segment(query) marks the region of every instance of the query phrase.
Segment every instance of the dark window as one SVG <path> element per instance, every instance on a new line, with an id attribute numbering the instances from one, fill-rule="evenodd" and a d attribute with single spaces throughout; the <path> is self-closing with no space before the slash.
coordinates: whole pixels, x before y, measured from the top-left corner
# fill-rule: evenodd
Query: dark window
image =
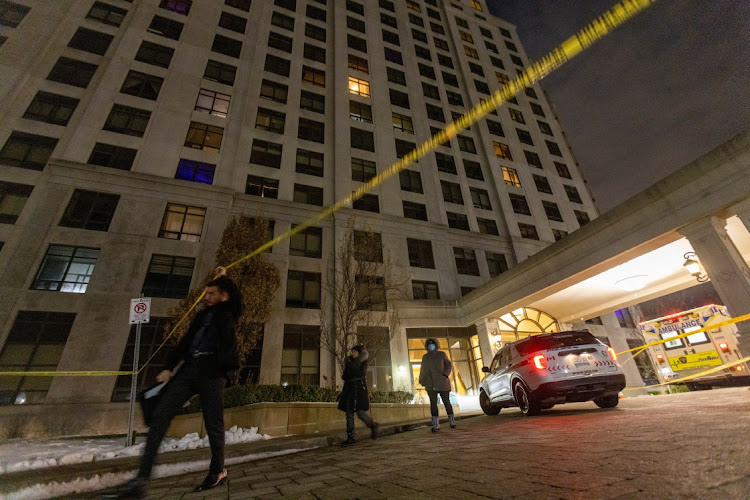
<path id="1" fill-rule="evenodd" d="M 476 289 L 475 287 L 471 287 L 461 286 L 460 288 L 460 292 L 462 297 L 466 295 Z"/>
<path id="2" fill-rule="evenodd" d="M 323 206 L 323 188 L 294 183 L 293 200 L 294 202 L 319 206 Z"/>
<path id="3" fill-rule="evenodd" d="M 460 185 L 456 183 L 448 182 L 450 181 L 441 180 L 440 183 L 444 201 L 449 203 L 462 204 L 464 203 Z"/>
<path id="4" fill-rule="evenodd" d="M 29 185 L 0 181 L 0 224 L 15 224 L 29 197 L 34 187 Z"/>
<path id="5" fill-rule="evenodd" d="M 0 356 L 0 371 L 56 371 L 75 318 L 75 313 L 32 311 L 19 311 L 11 328 Z M 3 377 L 3 384 L 0 390 L 0 405 L 22 404 L 27 405 L 44 403 L 47 392 L 53 381 L 54 377 Z"/>
<path id="6" fill-rule="evenodd" d="M 435 269 L 435 266 L 431 242 L 428 240 L 422 240 L 407 238 L 407 246 L 410 266 L 415 267 L 431 269 Z"/>
<path id="7" fill-rule="evenodd" d="M 396 18 L 393 17 L 384 13 L 380 13 L 381 22 L 382 24 L 395 28 L 397 28 L 397 22 Z"/>
<path id="8" fill-rule="evenodd" d="M 264 70 L 273 73 L 287 77 L 289 76 L 291 63 L 290 61 L 267 53 L 265 61 Z"/>
<path id="9" fill-rule="evenodd" d="M 366 59 L 350 54 L 348 56 L 348 67 L 355 70 L 364 72 L 365 73 L 369 73 L 369 67 L 367 59 Z"/>
<path id="10" fill-rule="evenodd" d="M 306 9 L 306 16 L 310 18 L 325 22 L 326 20 L 326 11 L 321 9 L 316 8 L 310 5 L 308 5 Z"/>
<path id="11" fill-rule="evenodd" d="M 234 84 L 237 68 L 231 65 L 212 60 L 209 60 L 204 73 L 203 78 L 228 85 L 232 85 Z M 274 57 L 270 55 L 266 57 Z"/>
<path id="12" fill-rule="evenodd" d="M 114 104 L 112 109 L 102 129 L 114 132 L 139 137 L 143 136 L 149 122 L 151 112 L 118 104 Z"/>
<path id="13" fill-rule="evenodd" d="M 351 0 L 346 0 L 346 9 L 350 11 L 360 15 L 364 15 L 364 7 L 363 5 L 358 3 Z"/>
<path id="14" fill-rule="evenodd" d="M 109 25 L 119 27 L 124 19 L 128 11 L 99 1 L 96 1 L 89 11 L 86 17 L 92 19 L 94 19 Z"/>
<path id="15" fill-rule="evenodd" d="M 440 101 L 440 96 L 438 87 L 432 85 L 422 81 L 423 95 L 426 97 L 432 98 Z M 429 107 L 440 109 L 441 116 L 442 114 L 442 109 L 431 105 L 427 104 L 428 108 L 428 117 L 429 115 Z M 444 117 L 440 121 L 444 121 Z"/>
<path id="16" fill-rule="evenodd" d="M 192 0 L 161 0 L 159 7 L 179 14 L 187 16 L 189 12 L 192 5 Z"/>
<path id="17" fill-rule="evenodd" d="M 449 46 L 447 42 L 447 41 L 435 37 L 433 38 L 436 48 L 447 51 L 449 51 Z M 432 22 L 431 25 L 433 27 L 433 31 L 437 31 L 435 30 L 435 26 Z M 440 30 L 442 30 L 442 27 L 440 27 Z"/>
<path id="18" fill-rule="evenodd" d="M 457 135 L 457 138 L 460 150 L 466 152 L 476 154 L 477 152 L 475 144 L 473 138 L 466 136 Z"/>
<path id="19" fill-rule="evenodd" d="M 512 62 L 518 66 L 523 67 L 523 62 L 520 57 L 519 57 L 515 55 L 511 54 L 510 59 L 511 57 Z"/>
<path id="20" fill-rule="evenodd" d="M 452 156 L 436 152 L 435 155 L 436 159 L 437 167 L 439 171 L 447 173 L 456 175 L 457 173 L 454 156 Z"/>
<path id="21" fill-rule="evenodd" d="M 373 276 L 360 276 L 355 277 L 356 294 L 355 297 L 356 304 L 359 309 L 374 311 L 383 311 L 387 310 L 387 300 L 383 277 Z"/>
<path id="22" fill-rule="evenodd" d="M 323 177 L 324 169 L 324 157 L 323 153 L 315 152 L 302 149 L 298 149 L 296 155 L 296 172 L 299 173 L 321 177 Z"/>
<path id="23" fill-rule="evenodd" d="M 564 178 L 571 179 L 572 179 L 572 177 L 568 168 L 565 164 L 558 162 L 554 162 L 558 175 Z"/>
<path id="24" fill-rule="evenodd" d="M 485 252 L 487 262 L 489 270 L 490 277 L 493 278 L 506 271 L 509 269 L 505 255 L 503 254 L 491 252 Z"/>
<path id="25" fill-rule="evenodd" d="M 480 76 L 485 77 L 484 72 L 481 66 L 473 62 L 468 62 L 470 69 L 471 72 Z"/>
<path id="26" fill-rule="evenodd" d="M 201 236 L 206 213 L 206 208 L 182 205 L 168 202 L 158 236 L 161 238 L 195 242 L 199 242 Z"/>
<path id="27" fill-rule="evenodd" d="M 288 86 L 283 84 L 264 79 L 263 78 L 261 87 L 260 96 L 262 98 L 286 104 L 288 96 Z"/>
<path id="28" fill-rule="evenodd" d="M 365 25 L 364 21 L 354 18 L 350 16 L 347 16 L 347 28 L 357 31 L 361 33 L 365 33 L 366 31 Z"/>
<path id="29" fill-rule="evenodd" d="M 313 258 L 322 258 L 322 228 L 316 227 L 308 227 L 290 237 L 289 246 L 289 255 L 294 256 L 299 256 Z"/>
<path id="30" fill-rule="evenodd" d="M 537 190 L 540 192 L 548 194 L 553 194 L 552 190 L 547 177 L 534 174 L 533 173 L 533 177 Z"/>
<path id="31" fill-rule="evenodd" d="M 502 60 L 493 56 L 490 56 L 490 59 L 493 65 L 494 66 L 500 69 L 505 69 Z"/>
<path id="32" fill-rule="evenodd" d="M 535 103 L 529 103 L 532 110 L 536 115 L 544 117 L 545 115 L 543 108 L 539 104 Z"/>
<path id="33" fill-rule="evenodd" d="M 428 16 L 432 18 L 437 20 L 441 20 L 441 17 L 439 12 L 429 8 L 427 8 L 427 12 Z"/>
<path id="34" fill-rule="evenodd" d="M 557 143 L 547 140 L 545 140 L 549 152 L 554 155 L 562 157 L 562 153 Z"/>
<path id="35" fill-rule="evenodd" d="M 387 66 L 387 75 L 388 81 L 394 83 L 405 86 L 406 82 L 405 73 L 396 69 Z"/>
<path id="36" fill-rule="evenodd" d="M 78 29 L 69 42 L 68 47 L 104 56 L 114 37 L 111 35 L 84 28 L 78 28 Z"/>
<path id="37" fill-rule="evenodd" d="M 347 33 L 347 46 L 352 49 L 361 51 L 362 52 L 367 53 L 367 49 L 366 40 Z"/>
<path id="38" fill-rule="evenodd" d="M 256 129 L 264 130 L 280 134 L 284 134 L 285 122 L 285 113 L 279 112 L 264 108 L 258 108 L 255 125 Z"/>
<path id="39" fill-rule="evenodd" d="M 479 163 L 474 161 L 464 159 L 463 162 L 465 171 L 467 178 L 483 181 L 484 179 L 481 167 Z"/>
<path id="40" fill-rule="evenodd" d="M 451 58 L 449 56 L 442 54 L 438 54 L 438 62 L 443 66 L 450 68 L 454 68 L 453 62 Z"/>
<path id="41" fill-rule="evenodd" d="M 355 101 L 350 101 L 350 118 L 354 120 L 368 123 L 372 123 L 372 110 L 370 105 L 362 103 Z"/>
<path id="42" fill-rule="evenodd" d="M 410 13 L 409 14 L 409 19 L 411 23 L 421 27 L 424 27 L 424 22 L 422 18 L 414 14 Z"/>
<path id="43" fill-rule="evenodd" d="M 148 41 L 143 41 L 135 57 L 135 60 L 160 67 L 168 68 L 171 62 L 171 59 L 174 53 L 174 49 L 169 47 L 162 46 Z"/>
<path id="44" fill-rule="evenodd" d="M 303 51 L 303 56 L 308 59 L 318 62 L 325 63 L 326 57 L 326 49 L 305 43 Z"/>
<path id="45" fill-rule="evenodd" d="M 427 34 L 425 32 L 412 28 L 412 35 L 415 40 L 425 43 L 429 43 L 428 42 Z"/>
<path id="46" fill-rule="evenodd" d="M 501 123 L 494 121 L 490 120 L 486 120 L 490 134 L 492 134 L 498 136 L 504 136 L 504 132 Z"/>
<path id="47" fill-rule="evenodd" d="M 242 47 L 242 42 L 222 35 L 216 34 L 211 49 L 213 51 L 230 57 L 239 58 Z"/>
<path id="48" fill-rule="evenodd" d="M 120 196 L 115 194 L 105 193 L 76 189 L 71 198 L 59 226 L 99 231 L 108 231 L 109 226 L 119 201 Z"/>
<path id="49" fill-rule="evenodd" d="M 459 274 L 478 276 L 480 275 L 474 249 L 457 248 L 453 247 L 454 255 L 458 275 Z"/>
<path id="50" fill-rule="evenodd" d="M 428 220 L 426 206 L 423 204 L 405 201 L 403 201 L 403 205 L 404 217 L 413 219 L 426 221 Z"/>
<path id="51" fill-rule="evenodd" d="M 183 298 L 188 294 L 196 259 L 192 258 L 154 254 L 151 259 L 143 286 L 142 291 L 144 296 L 152 297 L 175 298 Z"/>
<path id="52" fill-rule="evenodd" d="M 296 0 L 274 0 L 274 5 L 284 8 L 291 11 L 296 11 Z"/>
<path id="53" fill-rule="evenodd" d="M 99 255 L 99 249 L 59 245 L 49 245 L 48 249 L 35 278 L 31 286 L 31 290 L 38 290 L 55 291 L 67 293 L 86 293 L 89 282 Z"/>
<path id="54" fill-rule="evenodd" d="M 224 129 L 223 128 L 197 122 L 191 122 L 184 145 L 191 148 L 214 152 L 219 152 L 223 136 Z"/>
<path id="55" fill-rule="evenodd" d="M 491 94 L 491 92 L 487 84 L 487 83 L 476 80 L 474 80 L 476 90 L 481 93 L 483 93 L 489 95 Z"/>
<path id="56" fill-rule="evenodd" d="M 249 12 L 251 4 L 251 0 L 225 0 L 225 5 L 227 5 L 244 11 Z"/>
<path id="57" fill-rule="evenodd" d="M 263 165 L 274 168 L 280 168 L 281 162 L 282 148 L 281 144 L 269 142 L 258 139 L 254 139 L 252 144 L 250 160 L 250 163 Z"/>
<path id="58" fill-rule="evenodd" d="M 279 180 L 275 179 L 266 178 L 258 176 L 248 175 L 246 185 L 245 194 L 266 198 L 277 199 L 278 197 Z"/>
<path id="59" fill-rule="evenodd" d="M 300 108 L 303 109 L 308 110 L 319 113 L 325 113 L 325 96 L 303 90 L 301 91 Z"/>
<path id="60" fill-rule="evenodd" d="M 377 174 L 375 162 L 353 157 L 351 161 L 352 173 L 352 180 L 360 182 L 367 182 L 373 178 Z"/>
<path id="61" fill-rule="evenodd" d="M 493 38 L 492 32 L 485 28 L 480 26 L 480 28 L 479 28 L 482 35 L 490 39 L 494 39 Z"/>
<path id="62" fill-rule="evenodd" d="M 23 116 L 23 118 L 59 125 L 67 125 L 80 100 L 74 98 L 40 91 L 36 95 Z"/>
<path id="63" fill-rule="evenodd" d="M 458 81 L 456 76 L 452 74 L 446 72 L 442 72 L 442 74 L 443 80 L 446 85 L 450 85 L 457 88 L 459 87 Z"/>
<path id="64" fill-rule="evenodd" d="M 545 122 L 537 120 L 538 125 L 541 132 L 547 135 L 553 136 L 553 132 L 549 124 Z"/>
<path id="65" fill-rule="evenodd" d="M 384 46 L 384 55 L 386 60 L 394 63 L 403 65 L 403 60 L 402 55 L 400 52 Z"/>
<path id="66" fill-rule="evenodd" d="M 280 384 L 287 385 L 318 386 L 320 382 L 320 326 L 306 325 L 284 324 L 283 346 L 281 366 L 281 375 Z"/>
<path id="67" fill-rule="evenodd" d="M 325 87 L 325 72 L 321 70 L 317 70 L 303 65 L 302 77 L 302 81 L 310 83 L 313 85 L 321 87 Z"/>
<path id="68" fill-rule="evenodd" d="M 287 52 L 291 53 L 293 48 L 293 39 L 275 32 L 271 31 L 269 35 L 267 43 L 268 47 L 275 48 Z"/>
<path id="69" fill-rule="evenodd" d="M 536 153 L 524 150 L 524 154 L 527 162 L 530 165 L 539 168 L 543 168 L 541 160 L 538 154 Z"/>
<path id="70" fill-rule="evenodd" d="M 438 282 L 412 280 L 413 298 L 416 300 L 434 299 L 438 300 L 440 299 L 438 287 Z"/>
<path id="71" fill-rule="evenodd" d="M 219 26 L 226 29 L 242 34 L 245 34 L 247 22 L 247 19 L 226 12 L 222 12 L 219 21 Z"/>
<path id="72" fill-rule="evenodd" d="M 124 170 L 130 170 L 138 150 L 101 143 L 96 143 L 88 160 L 89 164 L 97 165 Z"/>
<path id="73" fill-rule="evenodd" d="M 564 187 L 566 193 L 569 201 L 576 203 L 582 203 L 582 199 L 578 191 L 575 187 L 566 184 Z"/>
<path id="74" fill-rule="evenodd" d="M 287 279 L 286 307 L 293 308 L 300 308 L 319 309 L 321 300 L 321 274 L 290 270 L 289 269 Z"/>
<path id="75" fill-rule="evenodd" d="M 470 231 L 467 215 L 456 213 L 450 212 L 446 212 L 448 224 L 450 228 L 468 231 Z"/>
<path id="76" fill-rule="evenodd" d="M 509 194 L 512 206 L 515 213 L 525 215 L 531 215 L 531 211 L 525 196 L 519 194 L 513 193 Z"/>
<path id="77" fill-rule="evenodd" d="M 457 106 L 462 106 L 464 105 L 462 97 L 460 94 L 450 91 L 446 91 L 446 93 L 448 100 L 449 104 Z"/>
<path id="78" fill-rule="evenodd" d="M 492 209 L 490 201 L 488 192 L 483 189 L 471 187 L 470 192 L 473 204 L 475 208 L 490 210 Z"/>
<path id="79" fill-rule="evenodd" d="M 356 231 L 355 229 L 353 236 L 354 258 L 360 262 L 374 262 L 383 263 L 382 239 L 380 234 L 367 231 Z"/>
<path id="80" fill-rule="evenodd" d="M 324 42 L 326 42 L 327 37 L 327 33 L 325 29 L 306 22 L 305 27 L 305 35 L 311 38 Z"/>
<path id="81" fill-rule="evenodd" d="M 274 11 L 271 20 L 271 24 L 278 27 L 292 31 L 294 30 L 295 20 L 294 18 L 290 17 Z M 307 26 L 313 26 L 308 24 Z"/>
<path id="82" fill-rule="evenodd" d="M 511 33 L 507 29 L 501 28 L 500 27 L 500 31 L 501 35 L 507 38 L 512 39 L 512 37 Z"/>
<path id="83" fill-rule="evenodd" d="M 216 165 L 207 163 L 184 159 L 180 159 L 175 176 L 176 179 L 206 184 L 212 184 L 214 176 Z"/>
<path id="84" fill-rule="evenodd" d="M 361 197 L 353 202 L 353 208 L 359 210 L 367 211 L 370 212 L 379 213 L 379 200 L 377 195 L 370 194 L 366 194 Z"/>
<path id="85" fill-rule="evenodd" d="M 350 139 L 352 148 L 360 149 L 370 151 L 375 151 L 374 141 L 374 137 L 373 132 L 363 130 L 354 128 L 350 128 Z"/>
<path id="86" fill-rule="evenodd" d="M 417 56 L 417 57 L 430 61 L 432 61 L 431 52 L 427 48 L 416 45 L 415 44 L 414 49 Z"/>
<path id="87" fill-rule="evenodd" d="M 415 149 L 416 149 L 416 144 L 398 139 L 396 139 L 395 142 L 396 152 L 397 158 L 401 158 L 405 156 Z"/>
<path id="88" fill-rule="evenodd" d="M 410 108 L 409 103 L 409 99 L 408 94 L 392 89 L 389 89 L 390 101 L 393 105 L 409 109 Z"/>
<path id="89" fill-rule="evenodd" d="M 420 75 L 434 80 L 436 79 L 435 71 L 432 67 L 425 65 L 421 63 L 418 63 L 418 67 Z"/>
<path id="90" fill-rule="evenodd" d="M 82 88 L 86 88 L 91 80 L 97 68 L 97 65 L 64 57 L 60 57 L 46 79 Z"/>
<path id="91" fill-rule="evenodd" d="M 574 210 L 575 215 L 577 220 L 579 224 L 579 226 L 582 226 L 590 222 L 590 218 L 587 213 L 582 211 L 576 210 Z"/>
<path id="92" fill-rule="evenodd" d="M 534 146 L 533 140 L 530 133 L 529 132 L 524 130 L 516 129 L 518 137 L 520 142 L 530 145 Z"/>
<path id="93" fill-rule="evenodd" d="M 299 119 L 298 134 L 297 138 L 320 143 L 324 143 L 324 123 L 302 118 Z"/>
<path id="94" fill-rule="evenodd" d="M 400 39 L 398 34 L 389 31 L 384 29 L 382 32 L 383 41 L 389 43 L 399 46 L 400 46 Z"/>
<path id="95" fill-rule="evenodd" d="M 396 12 L 395 11 L 394 3 L 388 0 L 379 0 L 379 6 L 384 9 L 388 10 L 392 12 Z"/>
<path id="96" fill-rule="evenodd" d="M 554 221 L 563 222 L 563 218 L 561 214 L 557 204 L 553 202 L 544 200 L 542 201 L 545 212 L 548 219 Z"/>
<path id="97" fill-rule="evenodd" d="M 498 227 L 495 220 L 481 218 L 477 218 L 477 222 L 480 233 L 491 235 L 499 235 Z"/>
<path id="98" fill-rule="evenodd" d="M 538 99 L 538 97 L 534 89 L 529 87 L 528 86 L 525 90 L 525 94 L 529 97 L 536 99 Z"/>
<path id="99" fill-rule="evenodd" d="M 49 137 L 13 131 L 0 152 L 0 163 L 20 168 L 24 168 L 34 170 L 43 170 L 53 151 L 59 139 Z"/>
<path id="100" fill-rule="evenodd" d="M 165 37 L 170 39 L 179 40 L 184 24 L 177 21 L 171 20 L 157 15 L 153 17 L 152 21 L 148 28 L 148 31 Z"/>
<path id="101" fill-rule="evenodd" d="M 420 174 L 418 171 L 408 170 L 402 170 L 399 174 L 400 184 L 401 190 L 418 193 L 423 193 L 423 187 Z"/>
<path id="102" fill-rule="evenodd" d="M 528 239 L 539 240 L 539 238 L 536 227 L 534 225 L 522 223 L 519 223 L 518 226 L 522 237 Z"/>
<path id="103" fill-rule="evenodd" d="M 568 234 L 566 231 L 552 228 L 552 230 L 555 241 L 558 241 Z"/>
<path id="104" fill-rule="evenodd" d="M 128 74 L 119 92 L 131 95 L 151 100 L 157 100 L 163 82 L 163 78 L 131 70 Z"/>

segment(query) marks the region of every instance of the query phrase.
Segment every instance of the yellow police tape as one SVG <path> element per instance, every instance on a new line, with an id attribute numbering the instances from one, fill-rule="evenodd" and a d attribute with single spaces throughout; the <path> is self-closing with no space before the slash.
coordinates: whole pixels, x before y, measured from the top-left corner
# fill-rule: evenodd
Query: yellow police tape
<path id="1" fill-rule="evenodd" d="M 425 142 L 354 191 L 305 221 L 261 246 L 252 252 L 225 267 L 229 269 L 263 252 L 278 243 L 314 225 L 357 200 L 379 185 L 428 153 L 441 144 L 456 136 L 458 132 L 467 128 L 491 112 L 525 88 L 536 83 L 569 60 L 589 47 L 616 28 L 653 4 L 657 0 L 622 0 L 538 61 L 533 64 L 501 89 L 494 92 L 487 100 L 483 101 Z M 91 371 L 67 372 L 17 372 L 0 372 L 0 376 L 109 376 L 113 374 L 132 374 L 132 372 L 113 372 Z M 181 319 L 178 325 L 184 321 L 200 300 L 201 296 Z M 159 348 L 161 348 L 176 330 L 176 325 Z M 138 374 L 149 363 L 147 362 L 139 369 Z M 157 349 L 149 360 L 153 359 Z"/>
<path id="2" fill-rule="evenodd" d="M 628 387 L 623 390 L 633 390 L 644 389 L 685 382 L 691 380 L 724 370 L 725 369 L 750 361 L 750 356 L 747 356 L 738 360 L 715 367 L 696 374 L 691 375 L 647 386 L 637 387 Z"/>

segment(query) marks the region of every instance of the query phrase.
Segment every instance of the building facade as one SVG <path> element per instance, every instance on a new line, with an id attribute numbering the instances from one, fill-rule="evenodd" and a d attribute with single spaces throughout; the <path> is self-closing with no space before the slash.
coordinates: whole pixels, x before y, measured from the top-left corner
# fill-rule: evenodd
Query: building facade
<path id="1" fill-rule="evenodd" d="M 512 25 L 491 15 L 484 0 L 57 0 L 0 0 L 0 370 L 129 370 L 135 337 L 127 319 L 130 298 L 152 296 L 152 321 L 144 329 L 140 357 L 147 360 L 162 341 L 162 322 L 187 290 L 210 272 L 223 229 L 231 215 L 266 216 L 277 236 L 352 191 L 505 84 L 529 63 Z M 350 217 L 378 234 L 397 271 L 411 277 L 404 291 L 412 300 L 454 301 L 599 215 L 543 90 L 534 86 L 355 203 L 294 240 L 278 243 L 268 255 L 283 277 L 261 344 L 246 362 L 245 378 L 262 383 L 334 384 L 334 360 L 320 345 L 320 310 L 332 301 L 321 290 Z M 437 329 L 430 317 L 404 325 L 371 369 L 377 389 L 412 389 L 420 345 L 428 335 L 440 337 L 463 373 L 460 392 L 470 393 L 476 385 L 485 330 L 470 326 Z M 128 397 L 129 377 L 0 377 L 2 404 L 124 401 Z M 143 386 L 160 368 L 159 353 L 138 382 Z"/>

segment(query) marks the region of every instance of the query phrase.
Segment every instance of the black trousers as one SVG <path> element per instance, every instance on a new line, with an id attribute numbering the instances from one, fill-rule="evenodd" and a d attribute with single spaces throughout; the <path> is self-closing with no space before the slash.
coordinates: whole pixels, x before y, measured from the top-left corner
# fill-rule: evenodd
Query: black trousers
<path id="1" fill-rule="evenodd" d="M 432 417 L 438 416 L 437 398 L 438 394 L 439 394 L 448 415 L 452 415 L 453 411 L 452 406 L 449 399 L 449 391 L 432 391 L 428 390 L 427 392 L 430 400 L 430 408 Z"/>
<path id="2" fill-rule="evenodd" d="M 354 422 L 354 417 L 355 411 L 351 410 L 346 412 L 346 419 L 347 433 L 349 434 L 354 432 L 355 423 Z M 374 424 L 373 420 L 366 411 L 362 410 L 357 410 L 356 413 L 360 420 L 365 423 L 368 428 L 372 428 Z"/>
<path id="3" fill-rule="evenodd" d="M 196 393 L 200 396 L 204 420 L 209 440 L 212 455 L 209 472 L 217 475 L 224 470 L 224 459 L 225 437 L 223 413 L 223 390 L 226 384 L 226 377 L 219 375 L 213 356 L 202 356 L 185 363 L 164 389 L 164 393 L 158 406 L 154 412 L 139 470 L 138 476 L 146 479 L 150 478 L 158 449 L 171 421 L 187 401 Z"/>

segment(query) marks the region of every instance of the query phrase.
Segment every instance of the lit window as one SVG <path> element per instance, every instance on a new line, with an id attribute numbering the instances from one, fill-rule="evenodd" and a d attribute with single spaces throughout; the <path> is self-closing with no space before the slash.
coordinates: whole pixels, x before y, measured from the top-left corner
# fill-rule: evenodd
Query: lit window
<path id="1" fill-rule="evenodd" d="M 160 238 L 197 242 L 201 235 L 206 213 L 206 209 L 204 208 L 168 203 L 161 226 L 159 233 Z"/>
<path id="2" fill-rule="evenodd" d="M 34 281 L 31 286 L 31 290 L 38 290 L 57 291 L 71 293 L 85 293 L 99 255 L 99 249 L 59 245 L 50 245 Z"/>
<path id="3" fill-rule="evenodd" d="M 219 152 L 223 135 L 223 128 L 196 122 L 191 122 L 184 145 L 191 148 L 214 152 Z"/>
<path id="4" fill-rule="evenodd" d="M 470 0 L 470 4 L 472 8 L 480 12 L 482 12 L 483 11 L 482 6 L 479 0 Z"/>
<path id="5" fill-rule="evenodd" d="M 349 83 L 349 91 L 354 94 L 366 97 L 370 97 L 370 87 L 369 83 L 365 80 L 350 76 L 348 79 Z"/>
<path id="6" fill-rule="evenodd" d="M 502 170 L 503 178 L 506 185 L 517 187 L 521 187 L 521 183 L 518 175 L 516 169 L 502 166 Z"/>
<path id="7" fill-rule="evenodd" d="M 493 142 L 493 146 L 496 154 L 498 158 L 500 158 L 511 161 L 513 160 L 511 152 L 509 146 L 506 144 L 494 141 Z"/>
<path id="8" fill-rule="evenodd" d="M 193 182 L 208 184 L 212 184 L 216 165 L 184 159 L 180 159 L 176 173 L 175 179 L 185 180 Z"/>
<path id="9" fill-rule="evenodd" d="M 205 112 L 219 117 L 226 118 L 231 98 L 230 95 L 217 92 L 201 88 L 195 106 L 195 110 Z"/>

